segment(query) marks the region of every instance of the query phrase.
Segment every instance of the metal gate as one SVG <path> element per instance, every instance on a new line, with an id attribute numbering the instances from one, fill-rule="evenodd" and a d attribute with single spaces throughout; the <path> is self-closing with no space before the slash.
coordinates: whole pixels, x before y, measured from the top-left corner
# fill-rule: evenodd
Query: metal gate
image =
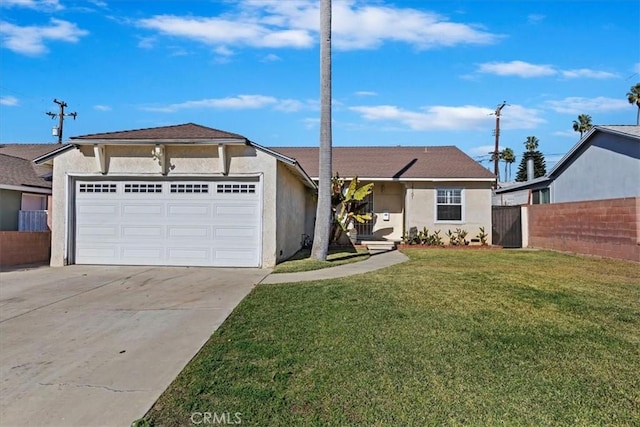
<path id="1" fill-rule="evenodd" d="M 521 206 L 492 206 L 492 244 L 508 248 L 522 248 L 522 231 L 521 210 Z"/>

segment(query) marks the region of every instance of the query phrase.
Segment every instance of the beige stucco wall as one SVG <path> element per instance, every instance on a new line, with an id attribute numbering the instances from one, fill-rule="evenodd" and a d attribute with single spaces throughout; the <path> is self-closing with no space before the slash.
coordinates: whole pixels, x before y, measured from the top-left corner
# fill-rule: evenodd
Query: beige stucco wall
<path id="1" fill-rule="evenodd" d="M 69 257 L 66 250 L 69 222 L 67 215 L 70 208 L 70 181 L 69 177 L 78 175 L 99 177 L 124 176 L 161 177 L 161 166 L 151 157 L 152 146 L 106 146 L 106 163 L 108 170 L 106 175 L 101 174 L 94 153 L 93 147 L 87 146 L 65 152 L 54 159 L 52 231 L 51 266 L 61 266 L 67 264 Z M 277 258 L 276 227 L 277 175 L 277 160 L 272 156 L 257 150 L 249 145 L 227 146 L 228 178 L 252 175 L 260 175 L 263 189 L 262 224 L 263 245 L 262 250 L 262 267 L 271 267 L 275 265 Z M 167 177 L 178 176 L 209 177 L 218 175 L 224 178 L 220 165 L 217 146 L 166 146 L 168 166 Z"/>
<path id="2" fill-rule="evenodd" d="M 457 227 L 468 232 L 467 240 L 474 239 L 479 232 L 480 227 L 484 227 L 484 231 L 488 234 L 488 242 L 491 243 L 491 182 L 415 182 L 407 184 L 407 190 L 405 196 L 406 218 L 405 227 L 407 231 L 412 227 L 416 227 L 421 231 L 425 226 L 431 232 L 441 230 L 440 236 L 445 236 L 448 230 L 454 231 Z M 435 221 L 436 208 L 435 201 L 437 188 L 463 188 L 463 222 Z M 448 243 L 446 237 L 444 243 Z"/>
<path id="3" fill-rule="evenodd" d="M 278 213 L 276 217 L 276 233 L 277 249 L 276 260 L 280 261 L 288 258 L 295 254 L 301 247 L 302 235 L 306 234 L 307 200 L 306 194 L 307 190 L 301 181 L 292 173 L 288 167 L 279 162 L 277 177 L 277 199 Z"/>

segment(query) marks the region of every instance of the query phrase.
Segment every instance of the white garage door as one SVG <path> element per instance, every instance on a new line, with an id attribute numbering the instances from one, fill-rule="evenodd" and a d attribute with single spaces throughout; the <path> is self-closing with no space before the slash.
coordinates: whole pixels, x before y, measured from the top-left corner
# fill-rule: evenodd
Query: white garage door
<path id="1" fill-rule="evenodd" d="M 149 265 L 257 267 L 261 265 L 261 237 L 260 188 L 258 180 L 246 181 L 90 181 L 78 180 L 75 184 L 75 264 Z"/>

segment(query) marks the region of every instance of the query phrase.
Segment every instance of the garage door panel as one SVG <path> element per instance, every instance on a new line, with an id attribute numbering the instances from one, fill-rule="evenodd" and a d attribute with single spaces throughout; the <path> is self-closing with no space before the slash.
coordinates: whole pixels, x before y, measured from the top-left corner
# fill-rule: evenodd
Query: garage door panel
<path id="1" fill-rule="evenodd" d="M 257 254 L 256 250 L 252 249 L 217 249 L 215 252 L 215 257 L 218 261 L 219 265 L 227 267 L 235 266 L 242 267 L 252 267 L 252 260 L 256 258 Z"/>
<path id="2" fill-rule="evenodd" d="M 118 226 L 114 225 L 104 225 L 106 224 L 98 225 L 99 224 L 90 225 L 88 224 L 79 226 L 77 234 L 80 237 L 94 238 L 117 237 L 119 236 Z"/>
<path id="3" fill-rule="evenodd" d="M 258 182 L 226 182 L 196 181 L 180 182 L 131 180 L 133 181 L 76 182 L 75 216 L 75 262 L 81 264 L 150 265 L 260 267 L 261 227 L 261 207 Z M 222 192 L 216 191 L 216 185 L 221 185 Z"/>
<path id="4" fill-rule="evenodd" d="M 162 263 L 163 255 L 163 251 L 161 248 L 150 246 L 145 247 L 121 247 L 121 255 L 125 260 L 136 261 L 150 260 L 155 263 L 150 265 L 157 265 Z M 136 262 L 131 262 L 134 264 Z"/>
<path id="5" fill-rule="evenodd" d="M 195 216 L 199 216 L 209 218 L 211 214 L 211 208 L 210 204 L 183 204 L 168 204 L 168 217 L 176 216 L 174 217 Z"/>
<path id="6" fill-rule="evenodd" d="M 191 227 L 177 226 L 172 225 L 167 227 L 167 233 L 169 238 L 174 238 L 178 239 L 183 238 L 187 239 L 200 238 L 210 238 L 210 226 Z"/>
<path id="7" fill-rule="evenodd" d="M 78 213 L 82 215 L 83 214 L 89 215 L 93 214 L 106 215 L 111 215 L 115 216 L 118 212 L 118 208 L 116 204 L 103 204 L 93 203 L 91 204 L 84 204 L 78 207 Z"/>
<path id="8" fill-rule="evenodd" d="M 122 216 L 133 215 L 162 215 L 164 211 L 164 206 L 160 203 L 148 204 L 123 204 L 122 209 Z"/>
<path id="9" fill-rule="evenodd" d="M 124 239 L 131 238 L 158 239 L 164 239 L 164 228 L 159 226 L 122 226 L 121 229 L 122 232 L 121 235 Z"/>

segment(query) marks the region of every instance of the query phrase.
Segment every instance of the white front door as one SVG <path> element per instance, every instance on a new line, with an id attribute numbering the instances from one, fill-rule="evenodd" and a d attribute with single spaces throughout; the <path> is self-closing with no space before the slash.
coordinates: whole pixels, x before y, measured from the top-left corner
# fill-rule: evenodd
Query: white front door
<path id="1" fill-rule="evenodd" d="M 204 266 L 231 267 L 259 267 L 261 263 L 261 187 L 258 180 L 193 181 L 177 180 L 166 181 L 132 180 L 127 181 L 105 180 L 76 180 L 75 188 L 75 264 Z"/>

